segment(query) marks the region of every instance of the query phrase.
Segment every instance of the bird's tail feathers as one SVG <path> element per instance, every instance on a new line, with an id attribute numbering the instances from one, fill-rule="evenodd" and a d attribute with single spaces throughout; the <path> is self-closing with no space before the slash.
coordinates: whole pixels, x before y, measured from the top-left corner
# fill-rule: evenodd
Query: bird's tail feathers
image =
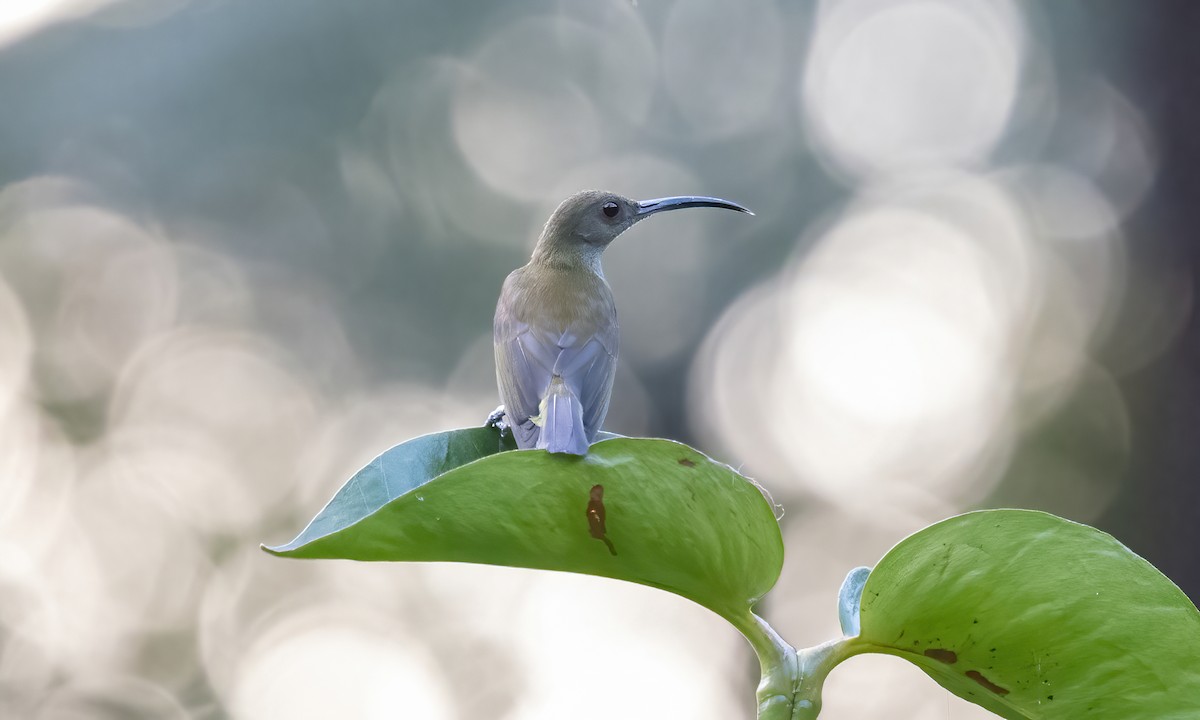
<path id="1" fill-rule="evenodd" d="M 582 405 L 579 399 L 560 377 L 555 376 L 552 380 L 547 393 L 541 404 L 540 412 L 541 430 L 536 447 L 554 453 L 567 453 L 579 455 L 586 455 L 589 445 L 582 417 Z"/>

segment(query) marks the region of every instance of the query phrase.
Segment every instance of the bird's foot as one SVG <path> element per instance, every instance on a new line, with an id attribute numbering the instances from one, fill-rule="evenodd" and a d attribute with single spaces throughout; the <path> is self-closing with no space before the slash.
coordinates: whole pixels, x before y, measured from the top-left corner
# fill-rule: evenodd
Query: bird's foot
<path id="1" fill-rule="evenodd" d="M 489 414 L 485 423 L 485 427 L 493 427 L 497 428 L 502 436 L 511 429 L 507 419 L 504 405 L 502 404 Z"/>

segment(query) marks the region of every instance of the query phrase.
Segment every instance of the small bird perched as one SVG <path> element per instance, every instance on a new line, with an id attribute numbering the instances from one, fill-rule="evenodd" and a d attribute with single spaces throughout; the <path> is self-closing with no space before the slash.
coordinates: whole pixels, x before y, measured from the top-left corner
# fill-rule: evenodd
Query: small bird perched
<path id="1" fill-rule="evenodd" d="M 547 221 L 528 264 L 512 272 L 503 284 L 494 319 L 494 342 L 498 386 L 503 405 L 488 419 L 494 425 L 504 416 L 520 449 L 541 448 L 553 453 L 584 455 L 599 431 L 608 410 L 618 352 L 618 323 L 612 292 L 601 270 L 601 254 L 611 241 L 634 224 L 658 212 L 693 207 L 718 207 L 751 214 L 745 207 L 718 198 L 685 196 L 636 201 L 606 191 L 583 191 L 564 200 Z"/>

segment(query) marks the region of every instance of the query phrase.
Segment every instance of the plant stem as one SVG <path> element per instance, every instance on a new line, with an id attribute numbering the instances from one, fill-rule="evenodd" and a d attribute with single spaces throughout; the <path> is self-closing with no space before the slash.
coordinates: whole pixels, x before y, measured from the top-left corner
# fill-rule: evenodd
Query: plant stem
<path id="1" fill-rule="evenodd" d="M 814 647 L 798 651 L 780 637 L 776 631 L 762 618 L 748 612 L 741 622 L 734 623 L 751 644 L 759 658 L 762 676 L 757 692 L 758 706 L 758 720 L 816 720 L 821 708 L 821 691 L 826 676 L 838 663 L 859 652 L 855 638 L 839 638 Z"/>

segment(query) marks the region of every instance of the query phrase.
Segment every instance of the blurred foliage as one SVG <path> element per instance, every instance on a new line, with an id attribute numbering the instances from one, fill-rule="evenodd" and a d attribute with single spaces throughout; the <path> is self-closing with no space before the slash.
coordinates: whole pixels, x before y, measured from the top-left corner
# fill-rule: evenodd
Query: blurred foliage
<path id="1" fill-rule="evenodd" d="M 496 404 L 489 327 L 501 279 L 524 261 L 541 225 L 560 198 L 583 187 L 607 187 L 626 195 L 713 194 L 752 205 L 757 219 L 668 216 L 626 234 L 604 257 L 621 315 L 622 351 L 608 429 L 685 440 L 762 482 L 789 511 L 782 524 L 790 555 L 772 602 L 787 636 L 829 636 L 816 588 L 836 585 L 846 568 L 879 557 L 895 538 L 962 509 L 1005 503 L 1045 509 L 1112 530 L 1195 595 L 1195 398 L 1190 148 L 1190 5 L 998 0 L 740 4 L 738 13 L 708 0 L 440 4 L 367 0 L 13 0 L 0 9 L 0 653 L 0 714 L 21 717 L 541 717 L 655 714 L 737 718 L 748 680 L 727 671 L 749 661 L 737 637 L 688 606 L 568 579 L 485 569 L 294 567 L 259 556 L 256 542 L 294 527 L 345 478 L 399 439 L 479 423 Z M 899 698 L 914 682 L 885 667 L 862 665 L 863 691 L 834 676 L 846 717 L 879 716 L 871 697 Z M 945 706 L 932 684 L 905 700 L 907 715 Z M 592 693 L 601 672 L 613 692 Z"/>

